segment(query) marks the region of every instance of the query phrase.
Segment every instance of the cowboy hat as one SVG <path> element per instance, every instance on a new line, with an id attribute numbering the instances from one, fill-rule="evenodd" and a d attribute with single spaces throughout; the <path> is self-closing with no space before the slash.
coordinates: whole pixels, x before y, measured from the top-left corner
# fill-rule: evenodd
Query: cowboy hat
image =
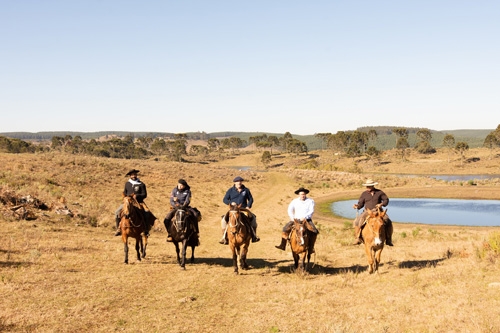
<path id="1" fill-rule="evenodd" d="M 374 186 L 378 184 L 379 183 L 372 180 L 373 179 L 368 178 L 365 183 L 361 184 L 364 186 Z"/>
<path id="2" fill-rule="evenodd" d="M 125 176 L 130 176 L 132 174 L 136 174 L 140 172 L 139 170 L 133 169 L 129 171 Z"/>
<path id="3" fill-rule="evenodd" d="M 245 180 L 241 177 L 239 176 L 238 176 L 232 180 L 234 181 L 232 182 L 240 182 Z"/>
<path id="4" fill-rule="evenodd" d="M 305 192 L 303 193 L 307 194 L 309 193 L 309 190 L 304 188 L 305 187 L 301 187 L 293 193 L 298 194 L 301 192 Z"/>

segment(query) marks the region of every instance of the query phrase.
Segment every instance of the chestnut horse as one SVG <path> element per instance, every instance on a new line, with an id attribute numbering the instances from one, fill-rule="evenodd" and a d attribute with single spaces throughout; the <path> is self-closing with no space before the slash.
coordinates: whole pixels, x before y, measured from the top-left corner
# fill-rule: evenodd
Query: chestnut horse
<path id="1" fill-rule="evenodd" d="M 311 254 L 315 244 L 316 236 L 312 231 L 308 230 L 305 224 L 308 223 L 306 219 L 294 219 L 294 223 L 290 236 L 289 240 L 294 260 L 294 266 L 298 273 L 299 272 L 307 271 L 309 267 Z M 305 260 L 307 256 L 307 267 L 305 264 Z"/>
<path id="2" fill-rule="evenodd" d="M 369 274 L 376 272 L 378 273 L 378 269 L 382 252 L 386 238 L 386 232 L 383 218 L 386 214 L 387 210 L 385 212 L 379 209 L 374 211 L 368 209 L 367 211 L 369 215 L 366 220 L 362 232 L 362 236 L 364 240 L 365 250 L 369 265 Z"/>
<path id="3" fill-rule="evenodd" d="M 128 265 L 128 237 L 133 238 L 137 241 L 135 247 L 137 254 L 137 260 L 141 262 L 141 255 L 144 259 L 146 255 L 147 239 L 147 232 L 154 223 L 156 218 L 150 211 L 144 212 L 144 208 L 137 202 L 135 198 L 126 195 L 123 200 L 123 208 L 121 214 L 120 228 L 122 233 L 122 240 L 124 244 L 124 250 L 125 258 L 124 263 Z M 145 217 L 146 214 L 148 221 L 144 221 Z M 145 225 L 148 230 L 144 231 Z"/>
<path id="4" fill-rule="evenodd" d="M 240 209 L 241 205 L 229 205 L 227 232 L 229 246 L 233 255 L 233 261 L 234 273 L 238 275 L 238 254 L 239 256 L 239 262 L 242 269 L 245 270 L 249 268 L 246 259 L 250 242 L 252 237 L 249 229 L 250 223 L 248 216 L 244 213 L 243 214 L 244 209 Z"/>
<path id="5" fill-rule="evenodd" d="M 199 245 L 198 241 L 198 237 L 195 231 L 193 219 L 197 218 L 188 209 L 182 208 L 177 208 L 173 218 L 172 219 L 170 227 L 170 233 L 176 250 L 177 260 L 181 268 L 185 270 L 186 250 L 189 245 L 191 248 L 191 263 L 193 263 L 195 259 L 194 255 L 195 247 Z M 179 244 L 180 242 L 182 247 L 182 253 Z"/>

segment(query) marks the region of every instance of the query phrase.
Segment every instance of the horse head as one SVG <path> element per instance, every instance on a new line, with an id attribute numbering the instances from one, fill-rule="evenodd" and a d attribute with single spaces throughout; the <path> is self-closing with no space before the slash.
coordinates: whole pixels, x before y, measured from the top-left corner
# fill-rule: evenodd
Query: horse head
<path id="1" fill-rule="evenodd" d="M 177 208 L 175 214 L 175 221 L 174 225 L 177 231 L 177 232 L 181 232 L 185 230 L 187 226 L 187 218 L 189 214 L 188 211 L 183 208 Z"/>
<path id="2" fill-rule="evenodd" d="M 241 212 L 241 204 L 237 205 L 233 203 L 229 205 L 228 220 L 228 231 L 232 233 L 233 234 L 237 234 L 240 230 L 243 225 L 244 225 L 242 219 L 245 215 Z"/>
<path id="3" fill-rule="evenodd" d="M 307 236 L 305 224 L 306 223 L 306 219 L 301 219 L 303 220 L 298 219 L 294 219 L 294 224 L 295 234 L 300 245 L 304 245 L 305 243 L 305 239 L 303 239 Z"/>
<path id="4" fill-rule="evenodd" d="M 386 214 L 387 210 L 385 212 L 379 208 L 375 211 L 369 210 L 368 211 L 369 216 L 367 220 L 367 224 L 373 233 L 374 235 L 374 242 L 376 246 L 383 244 L 385 240 L 385 234 L 384 221 L 383 219 Z M 380 239 L 382 235 L 383 239 Z"/>

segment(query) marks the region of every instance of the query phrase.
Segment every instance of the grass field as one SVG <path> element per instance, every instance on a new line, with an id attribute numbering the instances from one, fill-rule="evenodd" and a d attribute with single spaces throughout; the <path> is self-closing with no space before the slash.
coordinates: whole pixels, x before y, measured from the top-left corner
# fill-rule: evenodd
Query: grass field
<path id="1" fill-rule="evenodd" d="M 466 227 L 395 223 L 394 246 L 384 248 L 379 274 L 369 275 L 363 247 L 349 245 L 353 239 L 351 221 L 331 215 L 327 207 L 333 200 L 352 199 L 354 203 L 363 189 L 362 182 L 368 177 L 375 178 L 390 197 L 434 197 L 500 199 L 500 179 L 465 182 L 446 182 L 427 177 L 399 177 L 392 174 L 500 174 L 499 159 L 487 150 L 475 149 L 468 152 L 469 157 L 481 157 L 478 162 L 462 164 L 454 154 L 449 162 L 446 150 L 432 156 L 410 155 L 405 163 L 388 151 L 378 163 L 330 156 L 327 152 L 316 152 L 314 170 L 309 156 L 273 156 L 273 167 L 266 170 L 259 162 L 261 153 L 251 152 L 209 163 L 177 163 L 160 160 L 120 160 L 60 154 L 1 154 L 0 195 L 33 196 L 50 206 L 50 210 L 35 210 L 36 220 L 18 220 L 7 206 L 1 205 L 0 282 L 0 332 L 393 332 L 500 332 L 500 227 Z M 123 245 L 119 237 L 114 237 L 113 214 L 120 202 L 126 171 L 137 168 L 148 189 L 147 204 L 159 219 L 149 239 L 147 258 L 139 263 L 132 254 L 129 265 L 123 264 Z M 248 261 L 252 268 L 234 276 L 229 248 L 220 244 L 220 217 L 227 209 L 222 202 L 222 197 L 236 175 L 242 175 L 255 198 L 253 211 L 257 216 L 261 241 L 250 245 Z M 288 221 L 286 209 L 299 185 L 307 187 L 318 205 L 314 219 L 320 230 L 312 267 L 307 274 L 293 272 L 291 251 L 276 250 L 282 226 Z M 183 271 L 178 266 L 173 245 L 167 242 L 161 221 L 168 210 L 168 195 L 179 177 L 186 179 L 193 190 L 192 204 L 202 212 L 203 219 L 200 223 L 201 245 L 195 251 L 196 261 Z M 65 208 L 74 213 L 73 217 L 64 214 Z"/>

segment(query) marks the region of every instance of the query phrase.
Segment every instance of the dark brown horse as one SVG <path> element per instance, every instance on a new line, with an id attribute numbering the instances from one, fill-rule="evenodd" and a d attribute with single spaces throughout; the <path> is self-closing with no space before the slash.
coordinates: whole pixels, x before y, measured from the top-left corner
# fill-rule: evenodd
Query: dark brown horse
<path id="1" fill-rule="evenodd" d="M 369 265 L 369 273 L 371 274 L 378 271 L 381 255 L 386 238 L 386 233 L 383 219 L 387 211 L 383 211 L 379 209 L 374 211 L 368 209 L 367 211 L 369 215 L 366 220 L 365 224 L 362 231 L 362 236 L 364 240 L 365 250 Z"/>
<path id="2" fill-rule="evenodd" d="M 294 219 L 294 222 L 292 230 L 290 234 L 290 244 L 294 260 L 294 266 L 298 273 L 299 272 L 307 271 L 309 267 L 311 254 L 313 253 L 314 246 L 316 239 L 316 235 L 306 227 L 306 223 L 308 223 L 306 219 Z M 305 260 L 307 256 L 307 267 L 305 264 Z"/>
<path id="3" fill-rule="evenodd" d="M 141 255 L 144 259 L 146 255 L 147 239 L 147 233 L 157 218 L 149 211 L 145 212 L 144 207 L 140 204 L 133 197 L 127 196 L 123 198 L 123 208 L 121 214 L 120 228 L 122 233 L 122 238 L 124 245 L 124 250 L 125 258 L 124 263 L 128 264 L 128 238 L 134 238 L 136 241 L 135 249 L 136 248 L 138 262 L 141 261 Z"/>
<path id="4" fill-rule="evenodd" d="M 246 261 L 248 250 L 252 236 L 249 229 L 250 223 L 248 216 L 243 211 L 240 207 L 242 205 L 229 205 L 227 233 L 230 248 L 233 255 L 233 261 L 234 273 L 238 275 L 238 255 L 240 265 L 243 270 L 249 269 L 249 267 Z"/>
<path id="5" fill-rule="evenodd" d="M 189 245 L 191 248 L 191 263 L 193 263 L 195 259 L 194 255 L 195 247 L 199 245 L 197 236 L 194 225 L 196 217 L 191 212 L 188 208 L 176 208 L 176 211 L 170 225 L 170 234 L 176 250 L 177 260 L 182 269 L 185 269 L 186 254 L 186 250 Z M 181 243 L 181 248 L 179 247 L 179 243 Z"/>

